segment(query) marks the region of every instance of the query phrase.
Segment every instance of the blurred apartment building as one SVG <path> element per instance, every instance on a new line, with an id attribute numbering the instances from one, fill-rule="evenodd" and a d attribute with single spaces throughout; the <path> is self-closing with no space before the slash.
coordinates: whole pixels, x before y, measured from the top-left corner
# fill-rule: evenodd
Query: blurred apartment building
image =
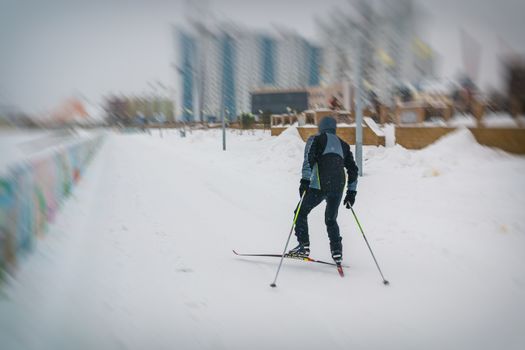
<path id="1" fill-rule="evenodd" d="M 175 29 L 176 51 L 178 55 L 176 65 L 180 79 L 181 113 L 183 121 L 207 121 L 220 120 L 222 110 L 228 119 L 235 120 L 240 113 L 252 111 L 252 92 L 262 89 L 266 90 L 295 89 L 319 85 L 320 79 L 321 49 L 296 33 L 278 28 L 273 32 L 261 32 L 242 27 L 232 23 L 205 23 L 195 21 L 184 28 L 179 27 Z"/>

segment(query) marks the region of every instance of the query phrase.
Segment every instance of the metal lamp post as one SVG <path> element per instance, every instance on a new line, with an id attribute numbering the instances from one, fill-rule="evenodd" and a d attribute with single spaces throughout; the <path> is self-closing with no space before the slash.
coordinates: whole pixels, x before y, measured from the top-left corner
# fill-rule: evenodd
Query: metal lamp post
<path id="1" fill-rule="evenodd" d="M 222 137 L 223 151 L 226 151 L 226 135 L 225 126 L 225 122 L 226 112 L 229 111 L 225 108 L 226 109 L 221 109 L 222 119 Z"/>

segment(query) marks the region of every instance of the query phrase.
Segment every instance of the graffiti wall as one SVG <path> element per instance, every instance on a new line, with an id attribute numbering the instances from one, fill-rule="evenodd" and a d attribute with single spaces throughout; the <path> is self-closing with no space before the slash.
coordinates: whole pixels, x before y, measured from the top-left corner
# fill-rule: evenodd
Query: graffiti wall
<path id="1" fill-rule="evenodd" d="M 103 136 L 98 136 L 57 150 L 45 156 L 36 158 L 12 167 L 5 176 L 0 177 L 0 281 L 5 273 L 13 270 L 18 260 L 31 251 L 35 243 L 35 239 L 44 235 L 47 225 L 52 222 L 57 212 L 74 187 L 81 178 L 86 168 L 103 141 Z"/>

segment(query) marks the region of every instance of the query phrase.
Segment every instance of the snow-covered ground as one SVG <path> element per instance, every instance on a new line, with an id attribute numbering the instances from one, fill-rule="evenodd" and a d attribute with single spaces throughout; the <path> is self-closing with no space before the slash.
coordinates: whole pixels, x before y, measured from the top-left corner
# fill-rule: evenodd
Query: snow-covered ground
<path id="1" fill-rule="evenodd" d="M 523 127 L 525 121 L 525 117 L 520 115 L 516 118 L 514 118 L 510 115 L 506 113 L 489 113 L 484 115 L 481 122 L 483 127 L 492 128 L 514 128 Z M 470 114 L 463 115 L 461 114 L 456 114 L 447 122 L 439 118 L 431 122 L 425 122 L 425 126 L 432 126 L 465 127 L 474 128 L 478 127 L 476 118 Z"/>
<path id="2" fill-rule="evenodd" d="M 219 130 L 197 131 L 181 139 L 177 133 L 110 135 L 45 239 L 40 241 L 36 251 L 25 259 L 0 296 L 0 344 L 2 349 L 455 349 L 525 349 L 525 215 L 524 159 L 478 145 L 467 130 L 458 130 L 422 151 L 408 151 L 399 146 L 365 148 L 365 174 L 359 181 L 356 212 L 386 276 L 392 284 L 385 288 L 350 212 L 341 206 L 339 221 L 343 237 L 346 277 L 341 279 L 333 267 L 286 260 L 276 288 L 270 288 L 279 259 L 234 257 L 232 251 L 281 253 L 298 199 L 298 188 L 304 143 L 293 128 L 272 139 L 268 134 L 228 132 L 228 151 L 222 152 Z M 322 204 L 310 216 L 312 257 L 329 260 L 328 241 L 324 226 Z"/>

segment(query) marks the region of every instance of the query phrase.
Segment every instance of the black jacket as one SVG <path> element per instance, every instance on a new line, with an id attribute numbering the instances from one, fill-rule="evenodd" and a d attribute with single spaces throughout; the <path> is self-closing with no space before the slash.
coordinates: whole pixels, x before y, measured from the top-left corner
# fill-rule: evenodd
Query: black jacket
<path id="1" fill-rule="evenodd" d="M 310 188 L 320 189 L 326 192 L 342 192 L 345 185 L 345 168 L 348 176 L 347 182 L 349 190 L 356 190 L 358 174 L 358 168 L 354 161 L 352 153 L 349 145 L 338 137 L 332 131 L 327 131 L 309 138 L 306 144 L 302 172 L 302 178 L 310 181 Z"/>

